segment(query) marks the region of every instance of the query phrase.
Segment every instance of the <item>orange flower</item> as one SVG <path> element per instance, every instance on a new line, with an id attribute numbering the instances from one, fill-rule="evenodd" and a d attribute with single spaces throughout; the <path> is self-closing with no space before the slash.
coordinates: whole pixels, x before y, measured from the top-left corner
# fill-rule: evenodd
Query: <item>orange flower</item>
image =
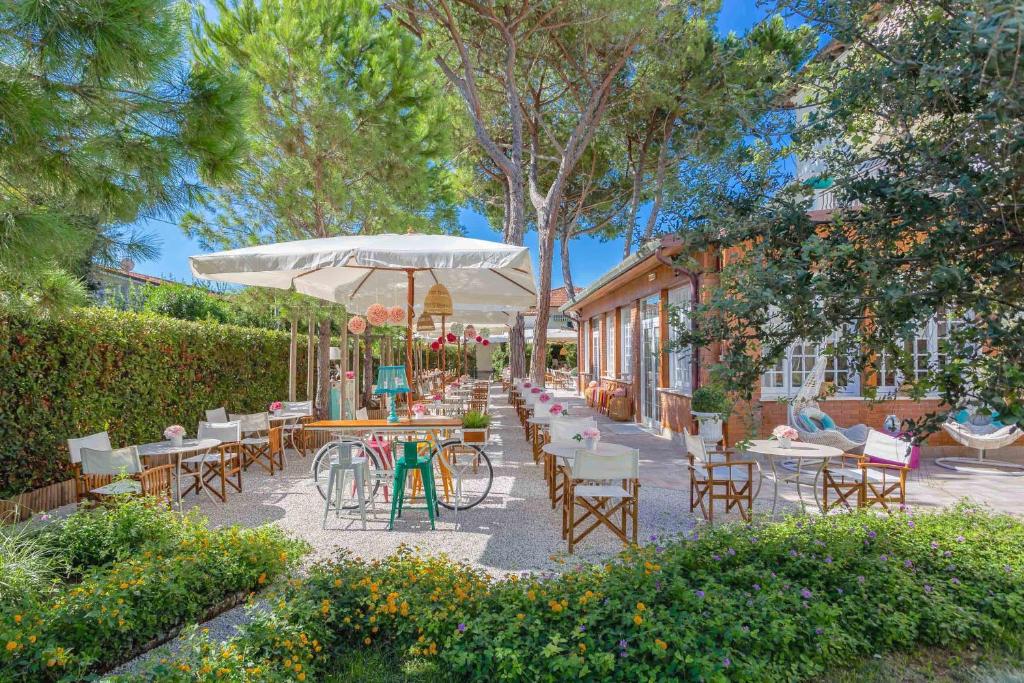
<path id="1" fill-rule="evenodd" d="M 641 625 L 643 622 L 643 618 L 638 614 L 633 616 L 633 620 L 636 625 Z"/>
<path id="2" fill-rule="evenodd" d="M 12 651 L 17 649 L 19 644 L 15 641 L 8 641 L 6 645 L 6 650 L 8 651 Z"/>
<path id="3" fill-rule="evenodd" d="M 655 643 L 659 648 L 666 651 L 668 646 L 666 642 L 660 639 L 655 639 Z"/>

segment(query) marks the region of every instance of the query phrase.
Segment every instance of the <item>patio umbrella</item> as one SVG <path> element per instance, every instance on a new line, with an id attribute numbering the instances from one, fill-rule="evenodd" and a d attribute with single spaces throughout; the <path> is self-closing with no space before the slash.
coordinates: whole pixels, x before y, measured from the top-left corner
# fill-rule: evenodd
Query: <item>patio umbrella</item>
<path id="1" fill-rule="evenodd" d="M 351 310 L 359 310 L 373 303 L 404 296 L 407 303 L 407 331 L 406 358 L 411 380 L 414 307 L 434 284 L 443 284 L 458 305 L 493 306 L 511 310 L 524 310 L 535 303 L 536 291 L 528 248 L 489 241 L 443 235 L 411 234 L 383 234 L 368 236 L 344 236 L 261 245 L 189 257 L 192 274 L 197 278 L 237 284 L 290 289 L 322 299 L 344 304 Z"/>

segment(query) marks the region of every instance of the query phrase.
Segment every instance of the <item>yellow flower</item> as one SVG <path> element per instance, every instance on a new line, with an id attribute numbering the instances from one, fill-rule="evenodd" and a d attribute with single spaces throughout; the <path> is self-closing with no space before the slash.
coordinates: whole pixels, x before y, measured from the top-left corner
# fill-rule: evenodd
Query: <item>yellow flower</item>
<path id="1" fill-rule="evenodd" d="M 523 613 L 518 613 L 516 618 L 522 620 L 525 619 L 525 614 Z"/>
<path id="2" fill-rule="evenodd" d="M 365 637 L 363 641 L 366 646 L 367 644 L 367 646 L 371 644 L 372 640 L 370 637 Z"/>
<path id="3" fill-rule="evenodd" d="M 580 642 L 578 646 L 581 653 L 585 653 L 587 648 L 585 643 L 581 643 Z"/>
<path id="4" fill-rule="evenodd" d="M 642 602 L 638 602 L 636 606 L 637 611 L 643 612 L 646 608 L 645 604 Z"/>
<path id="5" fill-rule="evenodd" d="M 641 625 L 643 622 L 643 618 L 638 614 L 633 616 L 633 620 L 636 625 Z"/>
<path id="6" fill-rule="evenodd" d="M 19 644 L 15 641 L 8 641 L 6 645 L 6 650 L 8 651 L 12 651 L 17 649 Z"/>
<path id="7" fill-rule="evenodd" d="M 14 617 L 15 623 L 21 623 L 22 619 L 23 618 L 21 614 L 15 614 Z"/>
<path id="8" fill-rule="evenodd" d="M 306 679 L 306 675 L 304 672 L 300 672 L 297 677 L 298 681 L 303 681 Z"/>
<path id="9" fill-rule="evenodd" d="M 666 642 L 660 639 L 655 639 L 655 643 L 659 648 L 666 651 L 668 646 Z"/>
<path id="10" fill-rule="evenodd" d="M 264 584 L 266 580 L 266 575 L 265 573 L 261 573 L 258 578 L 257 581 L 260 585 Z"/>

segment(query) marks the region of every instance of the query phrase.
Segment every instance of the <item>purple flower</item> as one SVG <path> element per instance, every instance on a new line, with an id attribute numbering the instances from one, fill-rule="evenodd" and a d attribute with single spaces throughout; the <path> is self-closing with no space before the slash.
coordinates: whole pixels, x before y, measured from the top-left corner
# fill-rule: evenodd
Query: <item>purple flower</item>
<path id="1" fill-rule="evenodd" d="M 753 583 L 753 589 L 756 591 L 760 591 L 761 589 L 761 588 L 760 584 L 755 583 L 754 585 Z"/>
<path id="2" fill-rule="evenodd" d="M 865 578 L 862 574 L 861 576 L 858 576 L 857 579 L 858 583 L 862 584 L 865 582 Z"/>
<path id="3" fill-rule="evenodd" d="M 584 625 L 580 625 L 579 628 L 579 630 L 581 633 L 586 631 L 586 626 Z"/>
<path id="4" fill-rule="evenodd" d="M 652 535 L 649 537 L 649 541 L 653 542 L 657 540 L 658 537 L 656 535 Z"/>
<path id="5" fill-rule="evenodd" d="M 457 628 L 457 630 L 461 633 L 465 632 L 466 628 L 466 627 L 465 623 L 460 623 Z"/>
<path id="6" fill-rule="evenodd" d="M 830 557 L 832 556 L 827 556 L 824 558 L 824 562 L 827 564 L 831 564 L 833 561 L 834 560 Z"/>
<path id="7" fill-rule="evenodd" d="M 660 579 L 655 581 L 655 589 L 657 590 L 661 590 L 661 581 Z"/>
<path id="8" fill-rule="evenodd" d="M 717 554 L 713 554 L 712 557 L 713 560 L 716 561 L 716 562 L 721 560 L 721 557 Z"/>
<path id="9" fill-rule="evenodd" d="M 908 568 L 912 568 L 913 567 L 913 563 L 910 559 L 906 559 L 904 563 L 904 567 Z"/>
<path id="10" fill-rule="evenodd" d="M 938 549 L 939 547 L 939 543 L 936 541 L 932 541 L 931 544 L 930 543 L 932 549 Z"/>
<path id="11" fill-rule="evenodd" d="M 798 556 L 798 552 L 794 549 L 791 549 L 789 553 L 791 557 L 796 557 Z"/>
<path id="12" fill-rule="evenodd" d="M 757 543 L 758 541 L 758 537 L 755 536 L 750 538 L 750 542 L 753 543 Z"/>
<path id="13" fill-rule="evenodd" d="M 867 534 L 867 535 L 869 539 L 873 539 L 877 537 L 877 533 L 873 530 L 869 530 Z"/>
<path id="14" fill-rule="evenodd" d="M 1012 569 L 1010 565 L 1004 565 L 1004 571 L 1007 573 L 1011 573 L 1012 571 Z"/>
<path id="15" fill-rule="evenodd" d="M 837 591 L 840 595 L 844 594 L 844 589 L 840 587 L 837 587 Z"/>
<path id="16" fill-rule="evenodd" d="M 961 582 L 960 581 L 957 577 L 953 577 L 950 581 L 954 584 L 952 585 L 960 585 Z"/>
<path id="17" fill-rule="evenodd" d="M 956 539 L 958 543 L 964 543 L 965 541 L 965 537 L 961 535 L 958 535 L 957 539 Z"/>
<path id="18" fill-rule="evenodd" d="M 931 585 L 929 584 L 925 584 L 924 587 L 924 591 L 929 594 L 931 593 L 933 589 Z"/>
<path id="19" fill-rule="evenodd" d="M 952 556 L 952 552 L 947 550 L 948 551 L 944 551 L 943 556 L 946 557 L 950 557 Z"/>
<path id="20" fill-rule="evenodd" d="M 883 562 L 887 562 L 888 560 L 888 556 L 884 554 L 880 556 L 880 560 Z"/>
<path id="21" fill-rule="evenodd" d="M 625 651 L 627 650 L 624 650 L 620 651 L 620 657 L 624 658 L 628 656 L 628 653 Z"/>
<path id="22" fill-rule="evenodd" d="M 801 596 L 806 600 L 807 600 L 811 599 L 812 595 L 812 591 L 811 591 L 807 588 L 803 588 L 801 591 Z"/>
<path id="23" fill-rule="evenodd" d="M 665 547 L 659 545 L 655 547 L 655 552 L 659 554 L 665 551 Z"/>
<path id="24" fill-rule="evenodd" d="M 731 666 L 731 662 L 730 658 L 726 657 L 722 659 L 722 663 L 724 667 L 729 667 Z"/>
<path id="25" fill-rule="evenodd" d="M 702 599 L 705 597 L 705 592 L 702 590 L 698 589 L 694 591 L 697 598 Z"/>
<path id="26" fill-rule="evenodd" d="M 619 641 L 618 646 L 623 650 L 627 648 L 628 646 L 628 641 L 624 639 L 623 639 Z"/>
<path id="27" fill-rule="evenodd" d="M 824 633 L 824 629 L 820 627 L 819 627 L 815 629 L 816 636 L 817 635 L 821 635 Z"/>
<path id="28" fill-rule="evenodd" d="M 908 526 L 908 528 L 915 528 L 915 522 L 912 520 L 908 520 L 907 524 Z"/>
<path id="29" fill-rule="evenodd" d="M 727 555 L 731 556 L 735 556 L 736 555 L 736 551 L 732 548 L 729 548 L 727 551 Z"/>

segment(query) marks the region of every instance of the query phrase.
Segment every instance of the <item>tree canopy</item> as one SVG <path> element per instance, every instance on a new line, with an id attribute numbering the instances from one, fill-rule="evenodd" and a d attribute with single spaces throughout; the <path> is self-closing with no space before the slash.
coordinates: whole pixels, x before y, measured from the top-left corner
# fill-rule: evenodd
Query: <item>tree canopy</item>
<path id="1" fill-rule="evenodd" d="M 934 430 L 948 408 L 977 404 L 1008 424 L 1024 420 L 1024 220 L 1021 216 L 1024 182 L 1024 55 L 1024 6 L 998 0 L 956 0 L 944 3 L 894 2 L 880 9 L 869 0 L 786 0 L 783 5 L 834 37 L 833 47 L 846 46 L 838 60 L 834 48 L 808 66 L 794 102 L 798 112 L 792 138 L 797 155 L 816 161 L 802 178 L 780 177 L 770 165 L 689 236 L 694 246 L 721 245 L 733 254 L 721 274 L 722 286 L 696 313 L 697 329 L 682 334 L 682 343 L 727 343 L 719 379 L 748 398 L 762 373 L 778 361 L 794 341 L 817 342 L 867 376 L 866 394 L 891 386 L 912 397 L 941 396 L 946 408 L 912 426 L 922 433 Z M 827 210 L 809 213 L 815 192 L 812 186 Z"/>

